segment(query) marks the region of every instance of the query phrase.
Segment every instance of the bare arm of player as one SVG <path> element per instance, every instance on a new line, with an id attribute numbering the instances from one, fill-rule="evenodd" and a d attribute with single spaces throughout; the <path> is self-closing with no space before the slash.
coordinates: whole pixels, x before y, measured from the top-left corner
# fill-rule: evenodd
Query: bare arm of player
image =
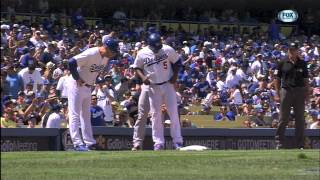
<path id="1" fill-rule="evenodd" d="M 148 77 L 144 75 L 141 69 L 137 68 L 135 68 L 135 70 L 137 74 L 142 80 L 144 84 L 149 85 L 150 85 L 150 81 Z"/>

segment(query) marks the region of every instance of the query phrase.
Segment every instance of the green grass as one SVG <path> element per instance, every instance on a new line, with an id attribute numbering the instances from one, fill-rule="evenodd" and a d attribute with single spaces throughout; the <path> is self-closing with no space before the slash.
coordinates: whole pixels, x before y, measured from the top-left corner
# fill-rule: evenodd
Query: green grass
<path id="1" fill-rule="evenodd" d="M 244 127 L 243 123 L 246 118 L 246 117 L 237 116 L 236 119 L 236 121 L 227 121 L 229 120 L 223 121 L 214 121 L 213 118 L 215 113 L 219 112 L 219 106 L 213 106 L 209 115 L 181 115 L 180 119 L 188 119 L 199 128 L 242 128 Z M 201 106 L 199 105 L 191 105 L 193 106 L 189 106 L 188 109 L 191 112 L 200 113 L 201 109 Z"/>
<path id="2" fill-rule="evenodd" d="M 181 115 L 180 119 L 188 119 L 193 123 L 199 128 L 242 128 L 244 127 L 243 123 L 245 119 L 245 117 L 237 116 L 235 121 L 231 121 L 227 120 L 223 121 L 217 121 L 213 120 L 213 115 Z"/>
<path id="3" fill-rule="evenodd" d="M 250 179 L 261 180 L 279 179 L 284 180 L 294 179 L 301 180 L 319 180 L 319 150 L 282 150 L 278 151 L 274 150 L 255 150 L 251 151 L 215 151 L 193 152 L 164 151 L 160 152 L 146 151 L 139 152 L 117 151 L 84 152 L 80 153 L 72 152 L 25 152 L 1 153 L 1 180 L 91 180 L 150 180 L 211 180 L 216 179 L 221 180 L 225 179 L 246 180 Z"/>

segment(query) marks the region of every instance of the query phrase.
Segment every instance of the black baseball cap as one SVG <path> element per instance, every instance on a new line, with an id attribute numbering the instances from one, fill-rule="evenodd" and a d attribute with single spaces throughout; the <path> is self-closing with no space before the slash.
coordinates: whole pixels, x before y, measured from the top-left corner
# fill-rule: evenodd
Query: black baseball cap
<path id="1" fill-rule="evenodd" d="M 289 48 L 289 50 L 297 50 L 298 49 L 298 45 L 295 43 L 290 43 Z"/>
<path id="2" fill-rule="evenodd" d="M 104 82 L 106 81 L 105 78 L 98 77 L 96 80 L 96 84 L 106 83 Z"/>

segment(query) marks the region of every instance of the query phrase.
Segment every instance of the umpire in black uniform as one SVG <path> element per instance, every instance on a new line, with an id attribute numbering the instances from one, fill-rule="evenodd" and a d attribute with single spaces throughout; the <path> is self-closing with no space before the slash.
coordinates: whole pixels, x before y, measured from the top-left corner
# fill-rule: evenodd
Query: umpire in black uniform
<path id="1" fill-rule="evenodd" d="M 295 128 L 296 144 L 299 149 L 304 148 L 304 138 L 305 120 L 304 116 L 305 106 L 305 101 L 309 99 L 309 89 L 308 74 L 307 63 L 299 57 L 297 44 L 291 43 L 288 50 L 288 55 L 286 59 L 279 61 L 277 69 L 275 72 L 276 76 L 276 83 L 275 83 L 277 94 L 276 98 L 279 102 L 280 99 L 280 119 L 278 129 L 277 129 L 275 138 L 276 140 L 276 148 L 279 149 L 283 147 L 283 142 L 285 137 L 285 133 L 286 127 L 289 121 L 289 117 L 292 106 L 293 107 L 295 123 Z"/>

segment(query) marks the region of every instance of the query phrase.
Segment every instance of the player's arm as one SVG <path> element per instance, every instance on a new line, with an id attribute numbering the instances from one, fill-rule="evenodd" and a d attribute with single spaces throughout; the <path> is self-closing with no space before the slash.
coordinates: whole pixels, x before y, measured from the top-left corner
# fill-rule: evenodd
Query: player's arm
<path id="1" fill-rule="evenodd" d="M 145 74 L 141 71 L 143 70 L 139 68 L 135 68 L 135 71 L 137 74 L 142 80 L 144 84 L 149 85 L 150 83 L 150 81 L 148 77 L 144 75 Z"/>
<path id="2" fill-rule="evenodd" d="M 169 53 L 169 59 L 171 63 L 172 71 L 173 69 L 173 74 L 169 81 L 170 83 L 174 84 L 176 81 L 178 76 L 179 70 L 181 66 L 182 60 L 180 56 L 176 53 L 174 49 L 170 48 Z"/>
<path id="3" fill-rule="evenodd" d="M 171 81 L 169 82 L 173 84 L 176 83 L 178 76 L 179 70 L 181 66 L 181 60 L 178 60 L 176 63 L 172 64 L 173 74 L 173 75 L 169 81 Z"/>
<path id="4" fill-rule="evenodd" d="M 68 63 L 70 72 L 72 76 L 77 82 L 77 84 L 81 86 L 84 82 L 80 77 L 80 76 L 77 69 L 78 65 L 78 64 L 75 58 L 70 58 L 72 59 L 69 59 Z"/>
<path id="5" fill-rule="evenodd" d="M 150 83 L 150 81 L 148 77 L 144 75 L 143 71 L 144 63 L 143 58 L 141 58 L 140 50 L 137 55 L 133 65 L 132 66 L 134 69 L 137 75 L 140 77 L 144 84 L 149 85 Z"/>

